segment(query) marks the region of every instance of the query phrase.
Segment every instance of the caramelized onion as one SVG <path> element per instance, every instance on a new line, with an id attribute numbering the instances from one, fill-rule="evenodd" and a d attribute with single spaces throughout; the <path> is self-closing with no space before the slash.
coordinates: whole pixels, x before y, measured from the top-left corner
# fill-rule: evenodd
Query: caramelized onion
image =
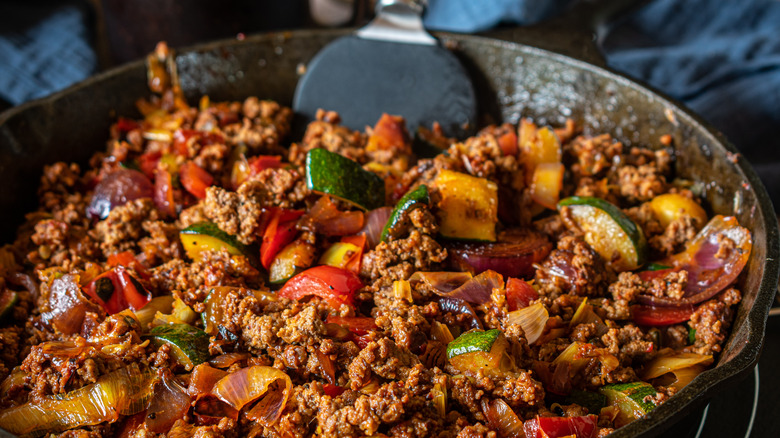
<path id="1" fill-rule="evenodd" d="M 206 362 L 198 365 L 194 368 L 190 377 L 190 381 L 187 390 L 188 394 L 196 399 L 200 399 L 202 396 L 210 393 L 214 387 L 216 383 L 226 376 L 227 372 L 210 366 Z"/>
<path id="2" fill-rule="evenodd" d="M 480 304 L 489 303 L 492 290 L 496 288 L 503 288 L 504 284 L 502 276 L 497 272 L 488 270 L 474 277 L 469 273 L 461 272 L 425 272 L 417 271 L 409 279 L 410 282 L 422 281 L 428 285 L 434 292 L 440 296 L 461 299 L 471 303 Z"/>
<path id="3" fill-rule="evenodd" d="M 65 334 L 74 334 L 80 332 L 87 311 L 96 312 L 102 312 L 99 307 L 85 298 L 80 289 L 78 276 L 73 274 L 66 274 L 52 280 L 48 289 L 48 310 L 41 313 L 41 320 L 45 323 Z"/>
<path id="4" fill-rule="evenodd" d="M 391 215 L 393 208 L 388 206 L 385 206 L 371 211 L 366 214 L 364 227 L 359 232 L 359 234 L 365 235 L 367 239 L 367 244 L 369 249 L 375 248 L 381 241 L 381 234 L 384 227 Z"/>
<path id="5" fill-rule="evenodd" d="M 292 390 L 292 382 L 288 375 L 272 367 L 257 365 L 239 370 L 226 376 L 216 383 L 212 393 L 235 409 L 240 410 L 248 404 L 260 398 L 258 403 L 247 413 L 247 417 L 267 425 L 273 424 L 280 417 Z"/>
<path id="6" fill-rule="evenodd" d="M 704 355 L 693 353 L 677 353 L 670 355 L 657 357 L 646 365 L 642 373 L 642 379 L 647 380 L 655 378 L 667 373 L 696 365 L 708 365 L 712 363 L 713 359 L 712 355 Z"/>
<path id="7" fill-rule="evenodd" d="M 506 277 L 514 277 L 523 278 L 532 277 L 535 271 L 533 264 L 538 263 L 544 259 L 552 249 L 552 245 L 544 235 L 527 229 L 512 229 L 500 233 L 496 243 L 464 243 L 447 245 L 450 263 L 457 269 L 477 274 L 490 270 L 495 271 Z"/>
<path id="8" fill-rule="evenodd" d="M 317 232 L 331 236 L 344 236 L 358 233 L 364 227 L 364 214 L 360 211 L 342 211 L 338 209 L 336 205 L 329 196 L 323 196 L 315 202 L 308 214 L 311 217 Z"/>
<path id="9" fill-rule="evenodd" d="M 505 401 L 499 398 L 489 401 L 484 397 L 481 401 L 482 411 L 492 427 L 498 431 L 501 437 L 508 438 L 518 438 L 525 437 L 525 433 L 523 429 L 523 422 Z"/>
<path id="10" fill-rule="evenodd" d="M 147 369 L 143 370 L 134 363 L 127 367 L 102 376 L 94 383 L 62 395 L 38 398 L 0 412 L 0 427 L 16 435 L 42 435 L 50 433 L 58 433 L 72 428 L 116 421 L 119 415 L 133 415 L 143 410 L 152 394 L 152 389 L 155 376 Z"/>
<path id="11" fill-rule="evenodd" d="M 662 306 L 675 306 L 695 304 L 711 298 L 735 281 L 747 262 L 752 248 L 751 234 L 749 230 L 740 226 L 735 217 L 726 217 L 718 215 L 712 218 L 688 245 L 687 250 L 659 262 L 664 265 L 672 266 L 672 270 L 688 270 L 688 280 L 683 297 L 679 299 L 641 295 L 637 296 L 637 302 Z M 729 249 L 723 244 L 727 239 L 734 243 L 733 248 Z"/>
<path id="12" fill-rule="evenodd" d="M 537 303 L 516 311 L 510 312 L 507 317 L 507 323 L 520 325 L 528 341 L 529 345 L 534 343 L 541 335 L 549 318 L 547 310 L 542 303 Z"/>
<path id="13" fill-rule="evenodd" d="M 154 393 L 147 411 L 146 420 L 146 424 L 149 430 L 155 433 L 163 433 L 169 430 L 176 421 L 184 417 L 190 407 L 191 399 L 182 386 L 172 378 L 170 370 L 164 368 L 161 378 L 155 386 Z"/>
<path id="14" fill-rule="evenodd" d="M 135 170 L 123 168 L 119 168 L 104 176 L 96 186 L 89 205 L 86 211 L 88 218 L 106 219 L 113 208 L 124 205 L 129 201 L 142 198 L 152 198 L 154 194 L 154 187 L 148 178 L 142 173 Z"/>

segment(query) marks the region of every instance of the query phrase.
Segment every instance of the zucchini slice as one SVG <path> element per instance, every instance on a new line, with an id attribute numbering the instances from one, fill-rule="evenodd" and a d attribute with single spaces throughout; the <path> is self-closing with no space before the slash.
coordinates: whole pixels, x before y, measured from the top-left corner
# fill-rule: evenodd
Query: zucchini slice
<path id="1" fill-rule="evenodd" d="M 643 416 L 656 408 L 656 404 L 649 399 L 656 396 L 657 392 L 653 386 L 645 382 L 640 381 L 638 382 L 611 384 L 600 387 L 598 392 L 606 396 L 608 405 L 616 406 L 619 411 L 618 415 L 615 421 L 616 426 L 627 424 Z"/>
<path id="2" fill-rule="evenodd" d="M 19 295 L 17 292 L 6 289 L 0 295 L 0 323 L 5 322 L 12 317 L 13 310 L 14 306 L 18 303 L 19 299 Z"/>
<path id="3" fill-rule="evenodd" d="M 463 334 L 448 344 L 447 349 L 447 358 L 450 365 L 466 375 L 475 376 L 481 373 L 485 375 L 498 376 L 514 368 L 514 363 L 507 353 L 508 342 L 502 331 L 495 329 L 484 331 L 471 331 Z"/>
<path id="4" fill-rule="evenodd" d="M 392 235 L 395 228 L 402 223 L 404 216 L 413 210 L 422 206 L 430 204 L 428 188 L 424 183 L 415 189 L 405 194 L 399 201 L 393 210 L 387 222 L 383 228 L 381 235 L 381 241 L 386 242 Z"/>
<path id="5" fill-rule="evenodd" d="M 566 207 L 570 213 L 570 217 L 584 233 L 584 239 L 606 262 L 611 264 L 617 271 L 634 270 L 645 264 L 647 257 L 647 243 L 642 229 L 616 206 L 600 198 L 575 196 L 561 200 L 558 204 L 558 209 L 562 211 Z"/>
<path id="6" fill-rule="evenodd" d="M 447 349 L 447 358 L 449 359 L 464 354 L 474 352 L 490 352 L 493 345 L 498 338 L 502 333 L 497 328 L 485 331 L 472 331 L 463 334 L 448 344 Z"/>
<path id="7" fill-rule="evenodd" d="M 209 350 L 209 335 L 204 331 L 187 324 L 168 324 L 154 327 L 150 332 L 152 342 L 159 347 L 164 344 L 170 345 L 171 349 L 177 360 L 181 364 L 189 371 L 195 366 L 207 361 L 210 357 Z"/>
<path id="8" fill-rule="evenodd" d="M 240 242 L 233 236 L 221 230 L 216 224 L 208 222 L 200 222 L 190 226 L 180 232 L 180 238 L 183 246 L 188 256 L 193 260 L 198 261 L 202 260 L 204 251 L 211 250 L 220 250 L 224 247 L 231 255 L 241 255 L 250 257 L 250 252 L 246 246 Z"/>
<path id="9" fill-rule="evenodd" d="M 295 240 L 283 248 L 275 257 L 269 269 L 269 281 L 273 284 L 280 284 L 311 266 L 313 262 L 316 249 L 310 244 L 301 240 Z"/>
<path id="10" fill-rule="evenodd" d="M 496 235 L 495 226 L 497 222 L 498 200 L 497 186 L 494 182 L 462 173 L 448 170 L 441 170 L 437 176 L 433 184 L 439 193 L 439 198 L 437 214 L 439 221 L 441 235 L 446 238 L 488 242 L 496 242 Z"/>
<path id="11" fill-rule="evenodd" d="M 308 188 L 318 193 L 327 194 L 348 202 L 364 210 L 372 210 L 383 206 L 385 202 L 385 185 L 384 180 L 375 174 L 362 168 L 360 164 L 350 159 L 324 149 L 317 148 L 309 151 L 306 160 L 306 179 Z"/>

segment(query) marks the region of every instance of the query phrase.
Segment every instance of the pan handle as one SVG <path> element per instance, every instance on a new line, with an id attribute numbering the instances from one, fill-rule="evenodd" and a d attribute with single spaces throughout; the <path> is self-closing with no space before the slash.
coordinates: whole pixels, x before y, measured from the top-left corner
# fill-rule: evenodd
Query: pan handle
<path id="1" fill-rule="evenodd" d="M 575 2 L 560 16 L 534 25 L 495 30 L 483 33 L 481 35 L 537 47 L 582 60 L 601 67 L 606 66 L 606 62 L 599 48 L 600 38 L 604 33 L 608 22 L 633 11 L 647 4 L 650 0 L 580 0 Z"/>

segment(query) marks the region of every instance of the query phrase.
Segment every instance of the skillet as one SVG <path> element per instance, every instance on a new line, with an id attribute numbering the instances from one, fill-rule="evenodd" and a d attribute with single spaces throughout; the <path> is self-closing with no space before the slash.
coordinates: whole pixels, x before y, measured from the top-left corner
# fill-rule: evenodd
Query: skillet
<path id="1" fill-rule="evenodd" d="M 592 46 L 572 43 L 581 36 L 560 33 L 561 29 L 572 30 L 563 20 L 544 28 L 512 29 L 495 34 L 493 38 L 443 33 L 436 34 L 462 61 L 475 85 L 482 122 L 517 122 L 520 117 L 530 117 L 540 124 L 560 125 L 569 117 L 582 123 L 586 133 L 610 133 L 628 146 L 640 144 L 661 148 L 659 137 L 668 133 L 674 140 L 675 176 L 701 182 L 702 196 L 711 213 L 733 215 L 752 232 L 754 244 L 751 257 L 738 283 L 743 296 L 731 333 L 714 368 L 701 374 L 680 392 L 645 417 L 617 430 L 611 437 L 657 436 L 716 392 L 742 380 L 758 361 L 763 341 L 767 315 L 776 290 L 780 260 L 777 220 L 768 194 L 751 167 L 721 134 L 688 110 L 662 94 L 599 65 Z M 37 186 L 43 165 L 57 161 L 86 162 L 93 152 L 104 148 L 109 127 L 118 115 L 140 117 L 133 105 L 137 98 L 148 95 L 144 63 L 139 61 L 107 71 L 57 94 L 10 109 L 0 115 L 0 212 L 0 242 L 11 242 L 25 212 L 35 209 Z M 190 102 L 207 93 L 214 101 L 237 100 L 253 95 L 290 105 L 301 67 L 331 40 L 348 34 L 350 30 L 306 30 L 251 36 L 242 41 L 223 40 L 180 51 L 177 61 L 183 91 Z"/>

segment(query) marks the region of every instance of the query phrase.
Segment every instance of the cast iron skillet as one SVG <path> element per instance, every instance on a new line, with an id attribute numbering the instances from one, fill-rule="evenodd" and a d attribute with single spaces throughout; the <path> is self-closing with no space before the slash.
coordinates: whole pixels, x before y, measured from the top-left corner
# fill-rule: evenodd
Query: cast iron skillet
<path id="1" fill-rule="evenodd" d="M 586 133 L 610 133 L 628 145 L 641 144 L 660 147 L 659 136 L 669 134 L 675 139 L 675 176 L 703 182 L 705 201 L 711 213 L 733 215 L 753 233 L 753 252 L 738 285 L 744 295 L 730 336 L 715 368 L 707 371 L 648 416 L 616 431 L 615 437 L 656 436 L 727 384 L 737 382 L 753 369 L 761 351 L 767 315 L 777 286 L 779 253 L 777 220 L 769 197 L 755 173 L 727 140 L 701 119 L 665 96 L 609 70 L 571 57 L 524 44 L 485 37 L 441 33 L 436 35 L 461 58 L 473 78 L 484 123 L 505 121 L 516 123 L 521 116 L 534 118 L 538 123 L 561 125 L 569 116 L 584 123 Z M 94 151 L 104 148 L 110 124 L 120 115 L 141 117 L 134 108 L 135 99 L 148 95 L 144 65 L 140 61 L 105 72 L 55 95 L 11 109 L 0 115 L 0 212 L 0 242 L 10 242 L 25 213 L 36 208 L 36 190 L 43 165 L 57 161 L 75 161 L 84 164 Z M 326 43 L 350 30 L 324 31 L 306 30 L 253 36 L 241 41 L 220 41 L 181 51 L 177 61 L 183 89 L 191 103 L 204 93 L 215 101 L 238 100 L 254 95 L 290 104 L 300 69 Z M 527 39 L 539 44 L 551 42 L 544 37 L 547 28 L 529 31 L 515 30 L 500 36 L 516 40 Z M 555 50 L 578 49 L 577 58 L 589 57 L 593 50 L 558 38 Z"/>

